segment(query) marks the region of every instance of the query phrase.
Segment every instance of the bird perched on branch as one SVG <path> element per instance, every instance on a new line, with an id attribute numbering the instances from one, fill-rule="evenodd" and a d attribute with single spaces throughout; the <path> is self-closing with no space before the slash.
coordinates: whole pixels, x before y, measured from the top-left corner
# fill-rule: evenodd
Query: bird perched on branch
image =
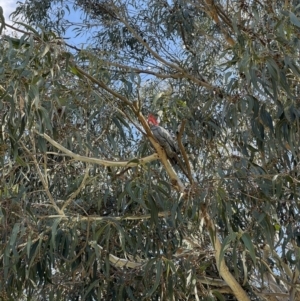
<path id="1" fill-rule="evenodd" d="M 155 117 L 151 114 L 149 114 L 148 119 L 148 123 L 153 134 L 157 141 L 160 145 L 165 151 L 167 155 L 167 156 L 171 163 L 176 164 L 178 160 L 177 161 L 178 157 L 177 154 L 179 154 L 179 150 L 178 146 L 176 142 L 172 137 L 170 133 L 165 129 L 163 127 L 159 126 L 159 123 Z"/>

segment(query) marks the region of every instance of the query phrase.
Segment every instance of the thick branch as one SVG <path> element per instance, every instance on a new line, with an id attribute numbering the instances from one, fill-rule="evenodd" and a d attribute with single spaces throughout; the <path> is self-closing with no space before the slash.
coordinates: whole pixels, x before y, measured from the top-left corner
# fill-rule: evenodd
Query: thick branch
<path id="1" fill-rule="evenodd" d="M 36 133 L 45 138 L 48 142 L 68 156 L 78 161 L 106 166 L 117 167 L 132 167 L 150 162 L 158 159 L 158 155 L 157 154 L 153 154 L 149 156 L 142 158 L 138 159 L 136 158 L 126 161 L 113 161 L 105 160 L 83 156 L 74 153 L 63 146 L 54 140 L 46 134 L 41 134 L 36 131 Z"/>
<path id="2" fill-rule="evenodd" d="M 208 10 L 207 11 L 208 14 L 214 21 L 219 27 L 229 45 L 233 46 L 235 45 L 235 41 L 234 40 L 226 31 L 222 25 L 220 21 L 218 13 L 214 0 L 205 0 L 206 5 Z"/>
<path id="3" fill-rule="evenodd" d="M 226 282 L 231 289 L 236 298 L 240 301 L 250 301 L 250 300 L 246 293 L 241 286 L 230 272 L 223 257 L 220 261 L 221 250 L 222 248 L 220 240 L 219 241 L 217 230 L 210 217 L 206 209 L 206 205 L 202 205 L 202 213 L 207 227 L 210 234 L 210 237 L 215 250 L 215 257 L 217 265 L 220 275 Z"/>
<path id="4" fill-rule="evenodd" d="M 109 253 L 110 254 L 108 254 L 111 265 L 117 268 L 124 267 L 133 269 L 141 267 L 144 263 L 145 262 L 138 262 L 130 261 L 126 259 L 123 259 Z M 91 246 L 96 249 L 97 247 L 98 251 L 97 249 L 98 252 L 103 250 L 103 247 L 98 244 L 94 241 L 90 242 Z"/>
<path id="5" fill-rule="evenodd" d="M 53 219 L 60 218 L 61 220 L 65 220 L 75 222 L 90 221 L 88 222 L 99 221 L 110 221 L 114 222 L 124 220 L 144 220 L 149 219 L 151 218 L 151 214 L 145 214 L 143 215 L 134 215 L 128 216 L 130 215 L 122 216 L 76 216 L 72 217 L 72 216 L 61 215 L 57 215 L 39 216 L 40 219 Z M 158 212 L 158 217 L 165 217 L 170 216 L 170 212 L 168 211 L 164 211 L 162 212 Z"/>

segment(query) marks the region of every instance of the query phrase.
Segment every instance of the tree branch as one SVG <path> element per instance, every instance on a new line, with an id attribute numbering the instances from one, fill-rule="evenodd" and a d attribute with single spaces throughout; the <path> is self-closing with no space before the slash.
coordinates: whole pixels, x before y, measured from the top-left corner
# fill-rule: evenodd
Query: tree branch
<path id="1" fill-rule="evenodd" d="M 217 89 L 208 83 L 203 81 L 202 81 L 195 77 L 190 74 L 182 68 L 176 64 L 167 61 L 163 58 L 149 46 L 147 42 L 145 42 L 143 38 L 139 36 L 139 35 L 130 25 L 125 18 L 124 18 L 119 15 L 119 17 L 120 21 L 124 23 L 124 24 L 127 28 L 140 43 L 151 53 L 153 57 L 166 66 L 178 71 L 182 76 L 187 78 L 191 80 L 199 85 L 207 88 L 211 90 Z"/>
<path id="2" fill-rule="evenodd" d="M 133 105 L 127 98 L 120 94 L 116 92 L 110 88 L 103 82 L 95 78 L 89 74 L 81 68 L 74 63 L 70 63 L 79 73 L 83 75 L 91 81 L 99 86 L 111 94 L 119 99 L 125 104 L 128 105 L 136 114 L 136 111 Z"/>
<path id="3" fill-rule="evenodd" d="M 234 46 L 236 42 L 234 40 L 224 29 L 220 23 L 220 21 L 216 6 L 214 2 L 214 0 L 205 0 L 206 6 L 208 10 L 207 9 L 207 13 L 214 21 L 219 27 L 224 36 L 226 40 L 229 45 Z"/>
<path id="4" fill-rule="evenodd" d="M 62 220 L 66 220 L 74 222 L 91 221 L 89 222 L 98 221 L 110 221 L 115 222 L 113 221 L 134 220 L 144 220 L 152 218 L 151 214 L 145 214 L 143 215 L 135 215 L 127 216 L 129 215 L 123 216 L 75 216 L 57 215 L 39 216 L 40 219 L 50 219 L 61 218 Z M 168 211 L 164 211 L 162 212 L 158 212 L 158 217 L 165 217 L 170 216 L 171 213 Z"/>
<path id="5" fill-rule="evenodd" d="M 83 162 L 101 165 L 105 166 L 118 167 L 133 167 L 138 165 L 142 165 L 147 163 L 158 159 L 158 155 L 157 154 L 153 154 L 149 156 L 140 159 L 136 158 L 126 161 L 113 161 L 105 160 L 83 156 L 74 153 L 63 146 L 54 140 L 46 134 L 42 134 L 36 131 L 35 130 L 36 133 L 44 138 L 52 145 L 61 151 L 66 155 L 73 158 L 75 160 Z"/>
<path id="6" fill-rule="evenodd" d="M 120 268 L 124 267 L 134 269 L 138 268 L 145 264 L 144 262 L 138 262 L 130 261 L 126 259 L 123 259 L 109 253 L 108 256 L 109 256 L 109 260 L 112 266 L 113 266 L 116 268 Z M 89 243 L 94 249 L 98 249 L 97 248 L 101 251 L 103 250 L 103 247 L 96 243 L 96 241 L 93 241 Z"/>
<path id="7" fill-rule="evenodd" d="M 81 183 L 77 189 L 72 193 L 68 199 L 67 199 L 62 207 L 62 211 L 63 210 L 73 201 L 71 200 L 74 200 L 80 192 L 83 187 L 84 187 L 89 174 L 89 164 L 86 168 L 85 174 L 83 179 Z"/>
<path id="8" fill-rule="evenodd" d="M 220 258 L 222 246 L 220 240 L 219 241 L 217 230 L 210 217 L 207 211 L 206 205 L 204 203 L 201 208 L 202 212 L 205 222 L 206 225 L 210 234 L 210 238 L 215 250 L 215 258 L 217 265 L 217 267 L 221 277 L 223 278 L 231 289 L 236 298 L 240 301 L 250 301 L 250 300 L 246 293 L 241 286 L 230 272 L 223 257 L 220 261 Z"/>

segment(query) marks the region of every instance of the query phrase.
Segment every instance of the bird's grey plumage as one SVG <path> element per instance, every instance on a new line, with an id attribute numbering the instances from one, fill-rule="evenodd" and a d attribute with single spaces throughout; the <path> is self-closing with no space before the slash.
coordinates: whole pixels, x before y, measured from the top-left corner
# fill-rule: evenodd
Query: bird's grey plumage
<path id="1" fill-rule="evenodd" d="M 170 158 L 174 158 L 175 156 L 175 154 L 179 153 L 179 150 L 176 142 L 172 137 L 168 131 L 161 127 L 157 125 L 154 125 L 150 124 L 150 128 L 154 136 L 160 145 L 161 146 L 163 147 L 166 152 L 167 156 Z"/>
<path id="2" fill-rule="evenodd" d="M 148 123 L 153 134 L 156 139 L 160 145 L 165 151 L 170 161 L 175 164 L 177 163 L 177 155 L 179 152 L 179 150 L 176 142 L 172 137 L 170 133 L 162 127 L 161 127 L 155 117 L 151 114 L 148 117 Z"/>

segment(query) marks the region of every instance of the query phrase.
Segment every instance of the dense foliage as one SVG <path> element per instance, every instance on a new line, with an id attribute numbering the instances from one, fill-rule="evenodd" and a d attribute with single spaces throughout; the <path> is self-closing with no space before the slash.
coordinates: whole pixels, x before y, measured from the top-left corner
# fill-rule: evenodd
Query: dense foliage
<path id="1" fill-rule="evenodd" d="M 13 28 L 17 34 L 2 34 L 0 46 L 0 113 L 1 121 L 0 150 L 1 154 L 0 193 L 1 242 L 0 249 L 0 297 L 4 300 L 292 300 L 299 300 L 300 242 L 299 164 L 300 78 L 299 54 L 300 44 L 300 8 L 297 1 L 244 0 L 148 1 L 105 0 L 51 1 L 28 0 L 19 4 L 13 16 L 17 23 L 13 26 L 0 15 L 1 28 Z M 145 117 L 151 112 L 159 115 L 163 126 L 177 135 L 183 166 L 172 166 L 150 132 Z M 83 44 L 78 46 L 76 40 L 68 39 L 72 28 Z"/>

